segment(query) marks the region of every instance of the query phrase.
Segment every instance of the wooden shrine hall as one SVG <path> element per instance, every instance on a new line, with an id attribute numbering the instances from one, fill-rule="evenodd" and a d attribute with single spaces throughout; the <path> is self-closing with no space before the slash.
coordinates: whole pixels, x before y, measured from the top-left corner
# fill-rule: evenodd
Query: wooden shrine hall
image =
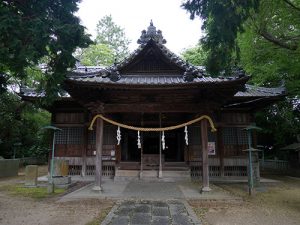
<path id="1" fill-rule="evenodd" d="M 164 179 L 168 180 L 187 179 L 202 179 L 204 192 L 209 190 L 209 179 L 247 178 L 247 152 L 241 151 L 248 148 L 247 133 L 242 129 L 254 123 L 254 113 L 258 110 L 279 100 L 285 95 L 284 87 L 272 88 L 257 87 L 246 84 L 249 79 L 242 70 L 237 70 L 223 77 L 212 77 L 207 74 L 204 68 L 191 65 L 173 53 L 165 47 L 166 40 L 151 22 L 147 30 L 143 30 L 141 36 L 138 40 L 139 47 L 128 57 L 121 62 L 105 68 L 97 66 L 92 67 L 78 66 L 69 74 L 64 83 L 65 94 L 52 104 L 48 109 L 52 114 L 52 124 L 63 130 L 56 133 L 55 152 L 55 158 L 69 160 L 69 175 L 95 176 L 95 190 L 101 190 L 101 176 L 117 179 Z M 43 97 L 43 93 L 38 93 L 28 88 L 22 88 L 20 94 L 25 101 L 32 101 Z M 253 158 L 253 174 L 259 179 L 258 155 Z M 143 128 L 155 128 L 157 131 L 144 131 Z M 254 133 L 252 143 L 256 146 L 256 134 Z M 91 125 L 91 130 L 87 129 Z"/>

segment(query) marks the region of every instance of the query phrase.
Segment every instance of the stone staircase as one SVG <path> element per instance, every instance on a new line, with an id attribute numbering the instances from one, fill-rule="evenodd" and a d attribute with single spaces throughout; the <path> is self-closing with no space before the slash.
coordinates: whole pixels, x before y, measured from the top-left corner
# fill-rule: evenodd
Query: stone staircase
<path id="1" fill-rule="evenodd" d="M 162 169 L 162 177 L 160 178 L 158 177 L 159 173 L 159 168 L 160 167 L 151 165 L 153 166 L 146 165 L 143 167 L 143 171 L 141 173 L 140 166 L 136 167 L 130 166 L 126 168 L 124 165 L 116 166 L 116 168 L 114 180 L 143 180 L 164 181 L 168 182 L 181 181 L 190 181 L 191 179 L 190 172 L 190 168 L 183 162 L 165 162 Z"/>

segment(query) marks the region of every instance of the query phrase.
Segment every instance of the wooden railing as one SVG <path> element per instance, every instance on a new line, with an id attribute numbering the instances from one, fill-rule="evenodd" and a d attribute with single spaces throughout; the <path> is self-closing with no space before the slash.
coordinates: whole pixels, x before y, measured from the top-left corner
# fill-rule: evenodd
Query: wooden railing
<path id="1" fill-rule="evenodd" d="M 82 171 L 83 159 L 80 157 L 56 157 L 57 159 L 61 159 L 68 160 L 69 164 L 69 175 L 71 176 L 82 175 Z M 103 161 L 102 166 L 102 176 L 106 177 L 113 178 L 115 174 L 115 162 L 113 161 Z M 95 174 L 95 158 L 93 157 L 87 157 L 86 160 L 86 165 L 85 170 L 86 176 L 94 176 Z"/>
<path id="2" fill-rule="evenodd" d="M 245 158 L 224 158 L 224 177 L 243 177 L 247 176 L 247 159 Z M 209 176 L 212 177 L 221 177 L 221 171 L 220 162 L 219 158 L 209 158 Z M 193 161 L 195 162 L 190 162 L 191 170 L 191 177 L 192 179 L 196 179 L 202 176 L 202 162 L 200 161 Z"/>
<path id="3" fill-rule="evenodd" d="M 243 177 L 247 176 L 247 158 L 237 157 L 233 157 L 231 158 L 224 158 L 224 166 L 223 177 Z M 69 161 L 69 175 L 82 175 L 82 169 L 83 161 L 81 157 L 55 157 L 57 158 L 64 159 Z M 222 175 L 219 158 L 209 158 L 209 177 L 221 177 Z M 115 161 L 103 161 L 102 169 L 103 173 L 101 174 L 105 177 L 113 178 L 115 174 Z M 202 161 L 191 161 L 190 164 L 191 178 L 197 179 L 202 176 Z M 86 176 L 95 176 L 95 157 L 86 157 L 86 164 L 85 170 Z"/>
<path id="4" fill-rule="evenodd" d="M 260 166 L 263 169 L 280 170 L 288 170 L 289 168 L 289 163 L 288 161 L 280 160 L 263 160 L 265 161 L 259 160 Z"/>
<path id="5" fill-rule="evenodd" d="M 68 175 L 72 176 L 81 175 L 82 170 L 82 166 L 80 165 L 69 165 L 68 174 Z"/>

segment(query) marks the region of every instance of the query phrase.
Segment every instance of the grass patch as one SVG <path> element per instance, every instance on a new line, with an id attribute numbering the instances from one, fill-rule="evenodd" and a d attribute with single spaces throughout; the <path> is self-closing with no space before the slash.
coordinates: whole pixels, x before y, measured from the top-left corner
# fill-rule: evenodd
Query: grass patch
<path id="1" fill-rule="evenodd" d="M 199 208 L 197 207 L 195 207 L 193 208 L 195 212 L 199 219 L 200 218 L 202 220 L 203 220 L 208 211 L 208 208 L 203 207 Z"/>
<path id="2" fill-rule="evenodd" d="M 9 192 L 9 194 L 17 196 L 27 197 L 35 199 L 42 199 L 64 193 L 67 190 L 65 189 L 59 188 L 55 188 L 55 192 L 49 194 L 47 191 L 47 187 L 29 187 L 31 188 L 25 187 L 21 184 L 11 184 L 13 185 L 9 185 L 1 186 L 0 191 L 5 191 Z"/>
<path id="3" fill-rule="evenodd" d="M 106 208 L 102 210 L 101 211 L 93 220 L 85 224 L 86 225 L 98 225 L 103 221 L 110 211 L 112 207 L 107 207 L 109 208 Z"/>

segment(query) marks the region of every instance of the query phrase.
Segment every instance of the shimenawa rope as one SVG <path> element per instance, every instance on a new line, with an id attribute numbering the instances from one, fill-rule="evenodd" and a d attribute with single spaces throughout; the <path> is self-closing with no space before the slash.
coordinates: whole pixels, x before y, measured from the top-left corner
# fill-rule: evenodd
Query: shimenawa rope
<path id="1" fill-rule="evenodd" d="M 188 126 L 195 123 L 200 121 L 204 119 L 207 119 L 210 124 L 211 128 L 212 133 L 213 132 L 217 131 L 212 120 L 209 116 L 205 115 L 203 115 L 197 118 L 181 124 L 173 126 L 158 128 L 137 127 L 124 124 L 114 121 L 105 117 L 101 114 L 97 114 L 99 115 L 94 116 L 93 120 L 92 120 L 90 125 L 88 129 L 91 130 L 93 130 L 93 125 L 97 118 L 100 118 L 107 122 L 112 124 L 123 128 L 137 131 L 148 132 L 155 132 L 168 131 L 178 129 L 183 127 Z"/>

